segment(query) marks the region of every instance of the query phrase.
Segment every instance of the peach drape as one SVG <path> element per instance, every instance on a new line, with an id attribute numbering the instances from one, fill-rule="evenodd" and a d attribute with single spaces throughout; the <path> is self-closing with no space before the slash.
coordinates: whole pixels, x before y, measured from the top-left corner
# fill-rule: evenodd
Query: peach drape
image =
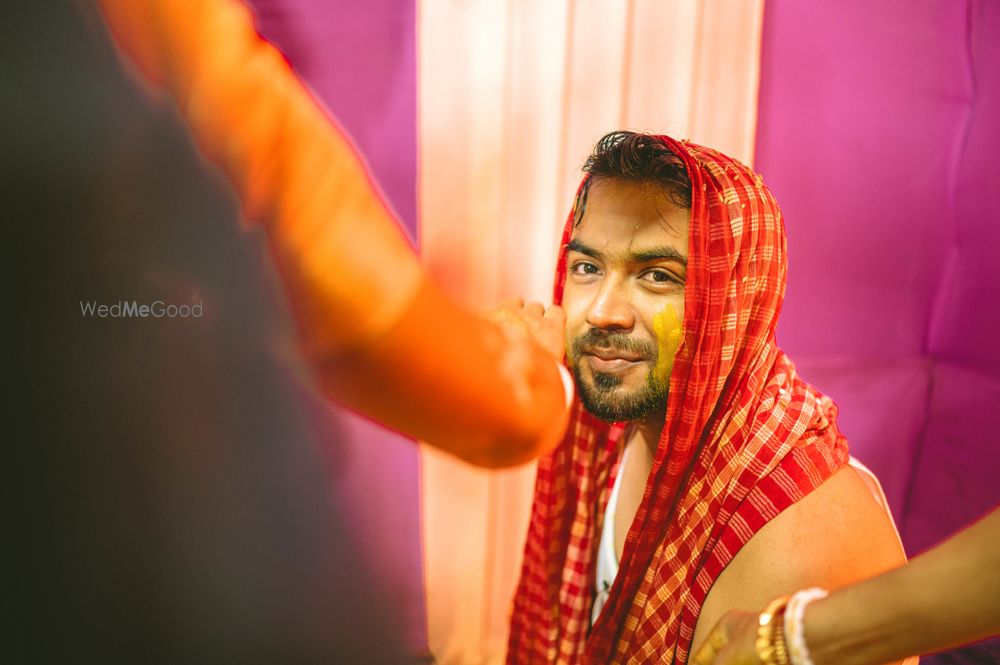
<path id="1" fill-rule="evenodd" d="M 560 228 L 579 177 L 579 169 L 594 141 L 606 131 L 623 128 L 666 133 L 715 147 L 749 164 L 753 153 L 763 0 L 419 0 L 418 7 L 419 210 L 422 254 L 426 267 L 453 294 L 475 307 L 486 308 L 502 297 L 518 295 L 548 303 Z M 534 476 L 533 465 L 507 472 L 481 472 L 423 448 L 421 459 L 423 534 L 429 646 L 439 664 L 491 664 L 503 661 L 510 604 L 519 569 Z"/>

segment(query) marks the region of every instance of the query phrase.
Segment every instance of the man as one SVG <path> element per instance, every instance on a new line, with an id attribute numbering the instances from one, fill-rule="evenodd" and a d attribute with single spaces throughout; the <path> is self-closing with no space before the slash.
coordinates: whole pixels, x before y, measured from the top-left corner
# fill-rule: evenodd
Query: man
<path id="1" fill-rule="evenodd" d="M 834 588 L 893 567 L 905 558 L 889 517 L 848 462 L 847 443 L 835 425 L 836 405 L 799 378 L 790 360 L 777 347 L 774 334 L 784 290 L 787 264 L 781 214 L 773 197 L 751 170 L 716 151 L 666 138 L 618 131 L 601 138 L 585 166 L 586 174 L 565 230 L 555 292 L 567 318 L 567 356 L 580 396 L 562 445 L 540 460 L 530 527 L 511 627 L 509 663 L 685 662 L 725 610 L 760 607 L 776 596 L 814 585 Z"/>

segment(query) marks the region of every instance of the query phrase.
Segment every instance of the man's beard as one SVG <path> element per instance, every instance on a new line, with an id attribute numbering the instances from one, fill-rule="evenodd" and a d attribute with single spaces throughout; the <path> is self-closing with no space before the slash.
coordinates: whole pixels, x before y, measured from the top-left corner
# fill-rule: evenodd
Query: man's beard
<path id="1" fill-rule="evenodd" d="M 642 419 L 665 406 L 669 387 L 669 380 L 660 383 L 656 380 L 653 369 L 657 365 L 658 355 L 657 345 L 649 341 L 635 339 L 625 334 L 607 332 L 597 328 L 592 328 L 573 340 L 570 360 L 581 400 L 585 408 L 596 417 L 608 422 L 621 422 Z M 595 349 L 620 351 L 636 355 L 647 362 L 648 368 L 644 383 L 641 388 L 628 392 L 617 390 L 621 383 L 621 378 L 613 374 L 591 371 L 593 383 L 589 384 L 584 380 L 580 361 L 583 355 Z"/>

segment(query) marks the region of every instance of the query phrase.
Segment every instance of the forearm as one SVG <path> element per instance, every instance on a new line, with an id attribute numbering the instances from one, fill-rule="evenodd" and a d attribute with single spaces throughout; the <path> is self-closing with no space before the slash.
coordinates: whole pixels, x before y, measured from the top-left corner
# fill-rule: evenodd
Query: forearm
<path id="1" fill-rule="evenodd" d="M 806 642 L 816 665 L 869 665 L 897 660 L 906 656 L 937 651 L 987 637 L 1000 631 L 1000 511 L 995 511 L 978 523 L 913 560 L 909 564 L 867 581 L 838 591 L 808 607 L 804 621 Z"/>
<path id="2" fill-rule="evenodd" d="M 105 16 L 115 38 L 147 80 L 169 89 L 204 154 L 223 169 L 239 192 L 247 218 L 265 225 L 302 327 L 309 354 L 333 355 L 374 340 L 397 320 L 419 287 L 421 273 L 418 261 L 375 190 L 349 143 L 299 82 L 280 53 L 257 35 L 249 9 L 234 0 L 101 0 Z"/>
<path id="3" fill-rule="evenodd" d="M 508 339 L 500 327 L 471 314 L 442 296 L 426 279 L 416 257 L 375 190 L 352 147 L 293 74 L 281 55 L 256 34 L 249 11 L 235 0 L 101 0 L 105 16 L 115 38 L 147 80 L 166 88 L 176 101 L 200 148 L 225 171 L 239 192 L 247 217 L 264 225 L 297 316 L 306 353 L 332 398 L 389 426 L 483 466 L 504 466 L 524 462 L 557 443 L 565 417 L 565 395 L 555 359 L 528 339 Z"/>
<path id="4" fill-rule="evenodd" d="M 324 387 L 340 401 L 365 414 L 480 466 L 497 468 L 524 463 L 551 449 L 560 440 L 568 414 L 566 396 L 556 360 L 528 337 L 517 335 L 454 304 L 427 282 L 397 325 L 372 346 L 356 353 L 328 361 L 321 366 Z"/>

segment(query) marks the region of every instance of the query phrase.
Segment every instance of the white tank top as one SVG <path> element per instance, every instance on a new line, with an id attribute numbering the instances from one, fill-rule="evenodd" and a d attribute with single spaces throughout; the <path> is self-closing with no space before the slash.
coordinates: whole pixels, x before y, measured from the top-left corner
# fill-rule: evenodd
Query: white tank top
<path id="1" fill-rule="evenodd" d="M 592 611 L 591 624 L 595 622 L 608 597 L 610 589 L 618 573 L 619 563 L 615 550 L 614 539 L 616 506 L 624 472 L 628 449 L 626 447 L 622 454 L 614 484 L 607 504 L 602 532 L 597 554 L 597 562 L 595 582 L 596 593 Z"/>

